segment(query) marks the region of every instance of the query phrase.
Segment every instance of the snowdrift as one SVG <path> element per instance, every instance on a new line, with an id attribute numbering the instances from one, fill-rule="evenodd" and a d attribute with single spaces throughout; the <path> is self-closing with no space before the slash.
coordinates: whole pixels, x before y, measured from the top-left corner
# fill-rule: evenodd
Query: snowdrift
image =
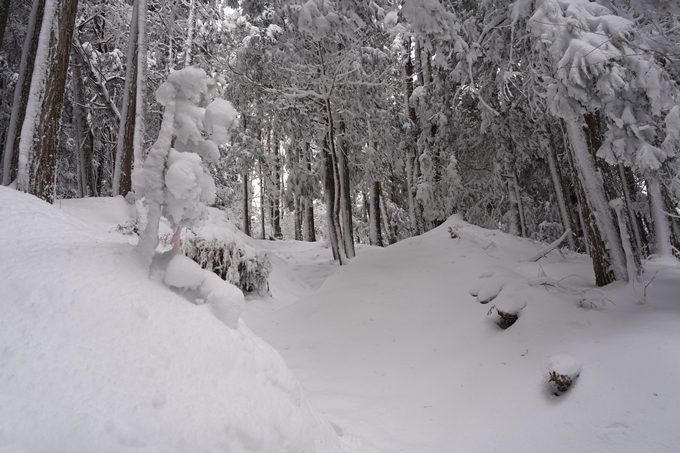
<path id="1" fill-rule="evenodd" d="M 591 261 L 584 255 L 568 254 L 565 260 L 556 250 L 534 264 L 526 260 L 546 245 L 469 225 L 455 215 L 439 228 L 383 249 L 365 249 L 347 266 L 341 267 L 312 295 L 279 311 L 248 321 L 251 328 L 280 351 L 308 392 L 311 403 L 328 417 L 340 433 L 351 433 L 379 452 L 451 453 L 456 452 L 612 452 L 676 452 L 680 441 L 680 389 L 680 270 L 677 262 L 648 261 L 643 282 L 595 288 Z M 498 311 L 517 317 L 512 325 L 504 325 Z M 448 227 L 458 232 L 458 238 L 452 239 Z"/>
<path id="2" fill-rule="evenodd" d="M 202 306 L 193 305 L 161 283 L 149 279 L 131 245 L 131 238 L 108 230 L 131 213 L 122 198 L 84 201 L 70 206 L 92 222 L 75 218 L 57 205 L 50 205 L 30 196 L 0 186 L 0 452 L 214 452 L 340 452 L 338 437 L 332 426 L 309 406 L 298 382 L 279 354 L 240 322 L 237 329 L 229 329 Z"/>

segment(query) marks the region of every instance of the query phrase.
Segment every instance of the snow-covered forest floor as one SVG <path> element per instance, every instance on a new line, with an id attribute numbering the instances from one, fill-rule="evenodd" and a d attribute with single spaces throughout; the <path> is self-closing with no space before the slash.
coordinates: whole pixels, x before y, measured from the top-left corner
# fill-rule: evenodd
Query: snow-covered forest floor
<path id="1" fill-rule="evenodd" d="M 137 238 L 111 231 L 132 216 L 132 208 L 119 198 L 56 201 L 54 206 L 0 186 L 0 452 L 201 452 L 206 451 L 261 452 L 345 451 L 350 452 L 674 452 L 680 442 L 680 358 L 680 269 L 675 261 L 649 261 L 642 282 L 596 288 L 589 258 L 552 252 L 535 264 L 526 260 L 546 245 L 471 226 L 454 216 L 438 229 L 383 249 L 361 245 L 350 264 L 339 269 L 322 243 L 242 240 L 273 253 L 269 295 L 249 294 L 238 330 L 229 329 L 202 306 L 193 305 L 158 281 L 149 280 L 132 248 Z M 578 377 L 567 392 L 557 397 L 548 376 L 551 370 Z M 516 322 L 503 331 L 495 308 L 519 315 Z M 448 228 L 453 227 L 460 237 L 451 239 Z"/>

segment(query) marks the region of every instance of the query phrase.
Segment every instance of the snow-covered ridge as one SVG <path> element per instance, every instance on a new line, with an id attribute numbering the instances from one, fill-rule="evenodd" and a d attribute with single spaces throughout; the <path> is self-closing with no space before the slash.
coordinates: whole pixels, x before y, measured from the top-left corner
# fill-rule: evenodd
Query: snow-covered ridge
<path id="1" fill-rule="evenodd" d="M 0 451 L 17 452 L 183 452 L 216 451 L 263 452 L 339 452 L 337 433 L 305 400 L 300 385 L 279 354 L 240 322 L 237 329 L 229 329 L 202 306 L 193 305 L 160 283 L 150 280 L 127 237 L 104 228 L 105 219 L 95 226 L 26 194 L 0 187 L 0 405 Z M 124 212 L 123 199 L 110 199 L 106 202 Z"/>

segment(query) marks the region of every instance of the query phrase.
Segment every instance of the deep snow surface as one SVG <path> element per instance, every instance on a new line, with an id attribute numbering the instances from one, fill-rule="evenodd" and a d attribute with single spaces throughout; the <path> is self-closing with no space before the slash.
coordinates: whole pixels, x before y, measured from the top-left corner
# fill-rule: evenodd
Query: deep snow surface
<path id="1" fill-rule="evenodd" d="M 647 262 L 644 282 L 596 289 L 588 257 L 569 255 L 565 261 L 556 250 L 535 264 L 524 261 L 542 247 L 534 242 L 474 227 L 455 217 L 436 230 L 382 249 L 362 245 L 349 265 L 339 269 L 322 243 L 242 240 L 272 252 L 271 295 L 249 294 L 238 330 L 229 329 L 202 306 L 193 305 L 158 281 L 149 280 L 133 251 L 134 238 L 110 231 L 133 215 L 132 208 L 120 199 L 65 200 L 52 206 L 0 186 L 0 451 L 5 452 L 195 452 L 206 451 L 261 452 L 344 451 L 351 452 L 676 452 L 680 441 L 680 328 L 680 270 L 676 261 Z M 569 392 L 556 397 L 548 376 L 551 371 L 569 374 L 576 378 Z M 518 315 L 517 323 L 502 331 L 494 307 Z M 219 212 L 211 211 L 210 228 L 233 228 Z M 457 228 L 461 238 L 451 240 L 447 227 Z M 257 337 L 269 342 L 282 356 Z"/>

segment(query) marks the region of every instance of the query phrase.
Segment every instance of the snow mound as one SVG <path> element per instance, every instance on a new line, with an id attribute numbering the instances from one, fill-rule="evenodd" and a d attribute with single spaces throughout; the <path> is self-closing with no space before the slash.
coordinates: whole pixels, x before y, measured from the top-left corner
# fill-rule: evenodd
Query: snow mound
<path id="1" fill-rule="evenodd" d="M 0 313 L 0 451 L 15 452 L 83 451 L 160 453 L 201 451 L 264 452 L 341 452 L 336 431 L 306 401 L 299 383 L 278 353 L 239 321 L 235 329 L 226 328 L 219 311 L 239 298 L 226 287 L 212 287 L 206 305 L 195 306 L 159 282 L 147 279 L 148 271 L 125 236 L 101 230 L 29 195 L 0 187 Z M 177 284 L 178 274 L 167 278 Z M 184 267 L 178 259 L 178 271 Z"/>
<path id="2" fill-rule="evenodd" d="M 176 254 L 169 262 L 166 268 L 164 276 L 164 281 L 167 285 L 178 288 L 195 289 L 202 285 L 205 279 L 205 274 L 203 269 L 191 259 L 181 254 Z"/>

